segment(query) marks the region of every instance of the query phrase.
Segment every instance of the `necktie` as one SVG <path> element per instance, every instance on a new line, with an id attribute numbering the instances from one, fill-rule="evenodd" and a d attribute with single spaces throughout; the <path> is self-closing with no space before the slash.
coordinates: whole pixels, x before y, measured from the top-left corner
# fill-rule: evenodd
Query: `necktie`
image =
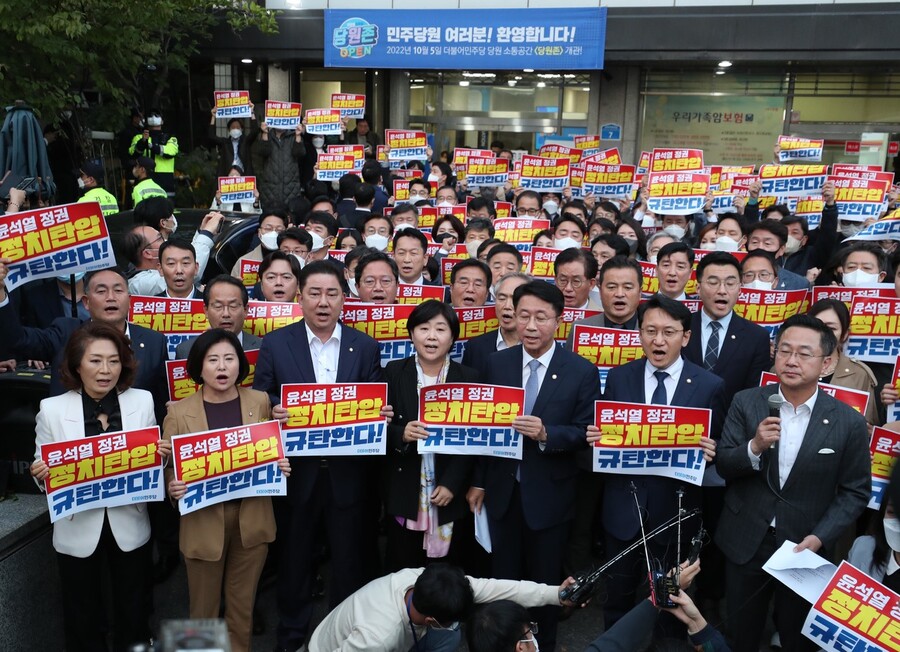
<path id="1" fill-rule="evenodd" d="M 719 331 L 721 328 L 721 324 L 716 321 L 711 321 L 710 324 L 711 330 L 706 349 L 704 359 L 704 365 L 706 369 L 711 371 L 714 367 L 718 359 L 719 341 Z"/>
<path id="2" fill-rule="evenodd" d="M 658 371 L 654 371 L 654 375 L 657 379 L 657 386 L 653 393 L 650 402 L 653 404 L 668 405 L 668 401 L 666 389 L 664 383 L 665 379 L 669 377 L 669 373 L 664 371 L 656 370 Z"/>
<path id="3" fill-rule="evenodd" d="M 528 363 L 529 375 L 525 385 L 525 390 L 524 415 L 531 415 L 539 391 L 538 373 L 541 363 L 537 360 L 533 360 Z"/>

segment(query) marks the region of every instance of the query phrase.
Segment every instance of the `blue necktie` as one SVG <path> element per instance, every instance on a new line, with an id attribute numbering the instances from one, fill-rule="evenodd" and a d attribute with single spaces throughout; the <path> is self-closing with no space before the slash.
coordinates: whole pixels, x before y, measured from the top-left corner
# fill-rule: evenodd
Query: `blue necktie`
<path id="1" fill-rule="evenodd" d="M 716 321 L 711 321 L 710 324 L 711 330 L 706 349 L 704 359 L 704 365 L 706 369 L 711 371 L 716 364 L 719 352 L 719 331 L 721 328 L 721 324 Z"/>
<path id="2" fill-rule="evenodd" d="M 654 375 L 657 379 L 658 384 L 651 398 L 651 404 L 668 405 L 667 392 L 664 383 L 665 379 L 669 377 L 669 373 L 665 371 L 656 370 L 658 371 L 654 371 Z"/>
<path id="3" fill-rule="evenodd" d="M 525 390 L 524 409 L 523 414 L 527 415 L 531 415 L 537 397 L 539 392 L 538 371 L 541 365 L 540 361 L 535 359 L 528 363 L 529 375 L 524 388 Z"/>

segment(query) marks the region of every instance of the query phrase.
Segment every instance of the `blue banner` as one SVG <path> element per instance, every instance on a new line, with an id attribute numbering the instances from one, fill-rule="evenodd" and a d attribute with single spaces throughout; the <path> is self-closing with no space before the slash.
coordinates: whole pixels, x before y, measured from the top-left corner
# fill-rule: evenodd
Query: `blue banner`
<path id="1" fill-rule="evenodd" d="M 598 70 L 603 68 L 606 20 L 606 7 L 596 8 L 529 9 L 515 12 L 499 12 L 491 9 L 405 10 L 325 10 L 325 67 L 425 69 L 457 69 L 486 70 L 531 68 L 537 70 Z"/>

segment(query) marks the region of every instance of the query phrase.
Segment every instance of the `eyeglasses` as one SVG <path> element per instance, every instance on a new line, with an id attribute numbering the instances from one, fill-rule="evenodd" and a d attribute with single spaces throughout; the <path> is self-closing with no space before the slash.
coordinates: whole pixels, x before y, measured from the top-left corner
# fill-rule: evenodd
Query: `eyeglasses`
<path id="1" fill-rule="evenodd" d="M 272 232 L 281 233 L 285 231 L 285 226 L 278 226 L 267 225 L 259 228 L 263 233 L 267 233 Z"/>
<path id="2" fill-rule="evenodd" d="M 361 286 L 368 288 L 372 288 L 379 284 L 383 287 L 390 287 L 396 280 L 392 277 L 382 277 L 378 278 L 374 277 L 366 277 L 361 280 Z"/>
<path id="3" fill-rule="evenodd" d="M 453 284 L 458 286 L 462 288 L 467 288 L 471 285 L 475 290 L 483 289 L 486 285 L 485 281 L 479 279 L 473 280 L 466 278 L 458 278 Z"/>
<path id="4" fill-rule="evenodd" d="M 547 325 L 555 320 L 555 317 L 544 315 L 533 315 L 525 313 L 526 314 L 516 314 L 516 320 L 519 324 L 526 325 L 533 319 L 537 326 L 542 327 Z"/>
<path id="5" fill-rule="evenodd" d="M 535 208 L 530 208 L 526 209 L 517 209 L 516 212 L 517 215 L 523 215 L 533 217 L 541 214 L 543 209 Z"/>
<path id="6" fill-rule="evenodd" d="M 664 339 L 669 340 L 684 332 L 684 329 L 678 329 L 668 328 L 661 330 L 654 328 L 641 328 L 640 332 L 647 337 L 654 340 L 658 335 L 662 335 Z"/>
<path id="7" fill-rule="evenodd" d="M 572 278 L 564 277 L 558 277 L 556 281 L 556 285 L 560 288 L 564 288 L 570 285 L 575 290 L 579 289 L 585 284 L 586 280 L 582 277 L 576 277 Z"/>
<path id="8" fill-rule="evenodd" d="M 779 347 L 775 352 L 775 356 L 785 360 L 789 360 L 795 355 L 800 362 L 808 362 L 815 358 L 824 358 L 824 355 L 817 355 L 804 351 L 795 351 L 791 349 Z"/>
<path id="9" fill-rule="evenodd" d="M 750 271 L 742 273 L 742 282 L 749 283 L 757 279 L 766 282 L 771 282 L 776 277 L 772 272 L 766 271 L 755 272 Z"/>
<path id="10" fill-rule="evenodd" d="M 264 274 L 263 279 L 265 281 L 268 283 L 274 283 L 280 281 L 284 283 L 288 283 L 292 280 L 296 280 L 296 277 L 291 273 L 277 273 L 273 272 Z"/>
<path id="11" fill-rule="evenodd" d="M 229 303 L 225 303 L 215 302 L 210 304 L 209 309 L 217 313 L 221 312 L 225 312 L 226 310 L 230 313 L 239 311 L 243 306 L 242 304 L 235 302 Z"/>
<path id="12" fill-rule="evenodd" d="M 738 288 L 740 284 L 739 279 L 732 277 L 721 279 L 717 277 L 702 278 L 703 283 L 712 289 L 717 289 L 723 285 L 729 290 L 733 290 Z"/>
<path id="13" fill-rule="evenodd" d="M 164 240 L 161 235 L 158 235 L 157 238 L 152 241 L 147 243 L 143 248 L 142 251 L 145 250 L 154 248 L 154 245 Z"/>

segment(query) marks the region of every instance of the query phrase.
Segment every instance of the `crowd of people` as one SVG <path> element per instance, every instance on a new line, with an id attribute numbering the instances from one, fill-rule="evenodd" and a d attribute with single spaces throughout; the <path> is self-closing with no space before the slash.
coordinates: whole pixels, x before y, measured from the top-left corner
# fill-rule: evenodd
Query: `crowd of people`
<path id="1" fill-rule="evenodd" d="M 900 256 L 895 241 L 856 242 L 857 224 L 840 220 L 832 184 L 822 187 L 824 209 L 817 229 L 779 203 L 761 210 L 759 183 L 727 213 L 653 214 L 644 186 L 628 201 L 507 187 L 469 189 L 446 159 L 408 164 L 424 173 L 411 181 L 409 201 L 394 201 L 390 171 L 373 158 L 333 186 L 314 179 L 319 138 L 260 125 L 248 147 L 242 121 L 233 121 L 219 150 L 221 172 L 257 170 L 260 200 L 245 208 L 259 224 L 252 242 L 228 273 L 205 274 L 224 215 L 210 211 L 190 241 L 180 236 L 172 202 L 153 187 L 154 160 L 178 145 L 160 134 L 161 121 L 134 138 L 136 223 L 123 240 L 121 267 L 33 283 L 10 294 L 0 287 L 0 357 L 48 362 L 53 378 L 35 427 L 39 443 L 161 424 L 160 455 L 168 456 L 174 435 L 288 417 L 280 401 L 282 384 L 388 382 L 388 453 L 382 458 L 359 456 L 295 457 L 278 460 L 288 482 L 287 497 L 232 500 L 178 518 L 176 503 L 186 488 L 167 471 L 168 502 L 83 512 L 53 526 L 64 599 L 67 650 L 103 649 L 109 624 L 117 647 L 148 638 L 148 602 L 128 590 L 114 596 L 114 621 L 108 624 L 96 582 L 98 565 L 110 564 L 117 588 L 150 587 L 185 558 L 192 618 L 218 617 L 222 600 L 233 651 L 250 650 L 254 597 L 266 563 L 273 569 L 277 590 L 277 650 L 378 649 L 453 650 L 460 644 L 459 621 L 467 621 L 470 650 L 555 650 L 566 578 L 622 552 L 683 509 L 699 509 L 709 538 L 700 556 L 704 573 L 661 614 L 647 599 L 647 564 L 638 550 L 609 568 L 603 607 L 607 642 L 639 650 L 638 635 L 720 650 L 758 651 L 772 600 L 775 629 L 785 650 L 816 649 L 800 632 L 810 604 L 763 571 L 762 565 L 786 540 L 833 560 L 847 558 L 896 590 L 900 585 L 900 526 L 890 500 L 878 512 L 865 510 L 870 498 L 869 430 L 886 424 L 886 407 L 899 399 L 886 365 L 866 366 L 843 351 L 851 331 L 847 304 L 826 299 L 787 319 L 774 334 L 734 312 L 741 290 L 809 289 L 815 285 L 858 287 L 892 281 L 900 298 Z M 590 445 L 602 438 L 593 405 L 599 400 L 712 409 L 712 430 L 700 443 L 707 466 L 702 487 L 665 477 L 593 473 Z M 526 403 L 512 424 L 523 440 L 521 459 L 419 453 L 417 443 L 430 435 L 418 412 L 419 389 L 447 381 L 523 387 Z M 186 400 L 169 403 L 164 372 L 165 337 L 127 321 L 131 295 L 202 299 L 210 330 L 176 349 L 200 391 Z M 415 355 L 383 365 L 378 341 L 340 321 L 350 303 L 397 304 L 400 286 L 443 286 L 443 297 L 418 304 L 405 323 Z M 578 324 L 636 332 L 643 356 L 610 370 L 603 385 L 597 366 L 576 354 L 571 332 L 564 344 L 555 340 L 566 309 L 592 311 Z M 495 238 L 496 201 L 510 201 L 515 217 L 551 221 L 530 243 L 556 250 L 552 280 L 531 277 L 523 267 L 523 247 Z M 243 330 L 251 294 L 256 300 L 300 303 L 303 319 L 259 337 Z M 646 550 L 661 569 L 678 568 L 700 525 L 686 521 L 680 542 L 673 530 L 647 541 Z M 450 359 L 461 329 L 458 309 L 494 305 L 498 329 L 465 341 L 462 359 Z M 325 549 L 330 558 L 326 619 L 316 629 L 311 619 Z M 819 389 L 822 382 L 869 393 L 864 415 Z M 467 219 L 442 214 L 427 230 L 418 225 L 423 207 L 464 205 Z M 475 521 L 485 511 L 493 551 L 488 555 L 475 540 Z M 362 120 L 350 136 L 370 146 L 381 142 Z M 249 373 L 246 351 L 259 349 L 252 389 L 239 386 Z M 257 282 L 248 286 L 240 262 L 258 262 Z M 86 189 L 95 187 L 102 171 L 85 164 Z M 648 268 L 654 270 L 659 291 L 642 294 Z M 31 472 L 39 482 L 48 472 L 38 452 Z M 455 259 L 446 287 L 440 262 Z M 770 370 L 779 382 L 760 387 L 761 374 Z M 498 157 L 513 156 L 500 142 L 492 144 Z M 7 212 L 17 211 L 26 199 L 13 196 Z M 6 278 L 8 259 L 0 259 L 0 281 Z M 694 273 L 696 295 L 685 292 Z"/>

